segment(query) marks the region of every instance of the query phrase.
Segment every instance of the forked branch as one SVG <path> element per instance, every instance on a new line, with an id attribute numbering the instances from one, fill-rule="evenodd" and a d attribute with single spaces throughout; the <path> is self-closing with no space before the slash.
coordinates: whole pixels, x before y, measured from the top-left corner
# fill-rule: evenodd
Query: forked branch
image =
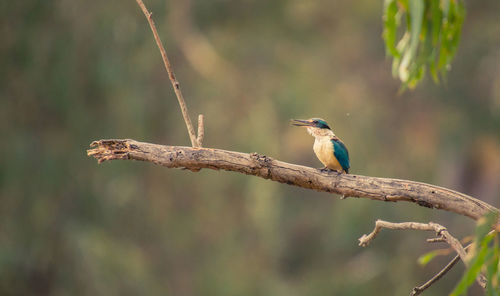
<path id="1" fill-rule="evenodd" d="M 396 230 L 413 230 L 432 231 L 436 232 L 437 237 L 441 238 L 449 244 L 457 253 L 464 262 L 466 262 L 466 253 L 462 245 L 457 239 L 450 235 L 446 228 L 438 224 L 432 222 L 428 223 L 407 222 L 399 223 L 394 223 L 381 220 L 377 220 L 374 229 L 371 233 L 367 235 L 363 235 L 359 240 L 359 246 L 365 247 L 372 241 L 383 228 L 391 229 Z"/>
<path id="2" fill-rule="evenodd" d="M 373 231 L 367 235 L 366 234 L 359 238 L 359 246 L 365 247 L 374 239 L 383 228 L 395 230 L 411 230 L 434 231 L 439 239 L 440 237 L 444 242 L 448 243 L 453 250 L 457 253 L 459 258 L 463 261 L 467 268 L 469 265 L 465 249 L 459 241 L 455 237 L 451 235 L 445 227 L 439 224 L 431 222 L 427 223 L 408 222 L 398 223 L 394 223 L 381 220 L 377 220 Z M 451 269 L 458 259 L 455 258 L 435 277 L 422 286 L 413 289 L 410 295 L 418 295 L 441 277 L 450 269 Z M 484 289 L 486 286 L 486 280 L 484 276 L 480 275 L 477 279 L 478 284 Z"/>
<path id="3" fill-rule="evenodd" d="M 180 85 L 176 78 L 167 55 L 157 31 L 155 24 L 152 18 L 152 13 L 148 11 L 142 0 L 136 0 L 147 19 L 154 36 L 157 45 L 160 51 L 164 64 L 165 68 L 167 72 L 180 106 L 183 117 L 187 127 L 191 142 L 193 147 L 201 147 L 201 141 L 198 141 L 203 139 L 204 130 L 203 129 L 203 117 L 200 113 L 199 120 L 198 131 L 198 137 L 196 136 L 193 125 L 189 116 L 188 110 L 182 93 L 180 87 Z"/>

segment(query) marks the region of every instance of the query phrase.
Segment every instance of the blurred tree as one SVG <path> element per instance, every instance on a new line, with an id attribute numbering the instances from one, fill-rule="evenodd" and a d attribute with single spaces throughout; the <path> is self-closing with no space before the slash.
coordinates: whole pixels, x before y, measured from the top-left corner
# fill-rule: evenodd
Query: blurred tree
<path id="1" fill-rule="evenodd" d="M 417 256 L 431 247 L 421 244 L 424 234 L 383 233 L 383 238 L 367 250 L 356 247 L 356 239 L 370 227 L 374 219 L 436 221 L 448 226 L 458 237 L 469 234 L 473 227 L 466 218 L 407 205 L 390 205 L 351 198 L 341 202 L 327 194 L 302 190 L 255 178 L 219 172 L 201 171 L 196 179 L 188 172 L 135 163 L 105 164 L 98 168 L 83 152 L 93 138 L 128 137 L 160 143 L 188 144 L 189 139 L 146 21 L 134 1 L 25 0 L 0 2 L 0 135 L 0 295 L 369 295 L 378 290 L 403 295 L 447 262 L 443 256 L 432 261 L 423 269 L 414 264 Z M 257 151 L 293 163 L 319 167 L 311 151 L 311 139 L 305 133 L 288 127 L 289 118 L 319 116 L 329 120 L 351 149 L 353 173 L 419 180 L 461 191 L 498 206 L 500 193 L 500 29 L 498 22 L 499 0 L 467 1 L 467 15 L 460 47 L 447 78 L 447 87 L 437 87 L 423 79 L 420 87 L 394 98 L 400 82 L 391 77 L 382 39 L 381 2 L 370 0 L 275 0 L 192 0 L 190 7 L 183 7 L 186 0 L 147 0 L 184 91 L 192 114 L 206 114 L 206 146 L 249 152 Z M 445 279 L 426 291 L 426 295 L 447 295 L 461 278 L 461 266 L 457 266 Z M 196 31 L 182 32 L 185 20 Z M 477 285 L 470 290 L 471 295 L 478 295 Z M 184 18 L 180 10 L 185 8 L 189 17 Z"/>

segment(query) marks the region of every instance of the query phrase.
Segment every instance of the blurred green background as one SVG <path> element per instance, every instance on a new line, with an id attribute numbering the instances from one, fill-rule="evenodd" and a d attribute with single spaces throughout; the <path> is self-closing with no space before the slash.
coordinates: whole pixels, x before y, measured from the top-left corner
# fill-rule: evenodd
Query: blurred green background
<path id="1" fill-rule="evenodd" d="M 375 220 L 437 222 L 448 226 L 451 233 L 461 238 L 472 231 L 473 221 L 453 214 L 402 203 L 384 203 L 352 198 L 340 202 L 337 196 L 302 189 L 239 174 L 206 170 L 196 173 L 159 167 L 148 163 L 117 161 L 99 165 L 85 154 L 91 141 L 104 138 L 126 138 L 173 145 L 190 145 L 184 122 L 146 19 L 134 1 L 23 0 L 0 3 L 0 130 L 2 137 L 0 165 L 0 295 L 406 295 L 415 286 L 427 280 L 450 259 L 442 257 L 421 268 L 416 261 L 419 255 L 437 246 L 425 243 L 426 233 L 386 231 L 367 248 L 358 247 L 357 238 L 371 230 Z M 320 167 L 312 151 L 313 139 L 302 129 L 289 126 L 289 118 L 324 117 L 350 149 L 352 173 L 429 182 L 470 194 L 499 207 L 500 203 L 500 1 L 468 1 L 462 41 L 446 83 L 435 85 L 428 79 L 415 90 L 398 95 L 399 82 L 391 77 L 390 60 L 385 57 L 382 37 L 382 1 L 224 0 L 150 0 L 145 3 L 151 9 L 194 120 L 200 112 L 206 116 L 204 146 L 247 152 L 257 152 L 288 162 Z M 451 291 L 464 270 L 461 264 L 424 295 L 445 295 Z"/>

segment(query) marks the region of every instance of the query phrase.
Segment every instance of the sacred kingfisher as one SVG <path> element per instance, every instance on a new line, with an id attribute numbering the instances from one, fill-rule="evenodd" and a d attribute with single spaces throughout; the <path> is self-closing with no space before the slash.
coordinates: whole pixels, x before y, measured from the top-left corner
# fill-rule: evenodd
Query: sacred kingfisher
<path id="1" fill-rule="evenodd" d="M 322 170 L 328 169 L 348 173 L 350 166 L 349 156 L 348 151 L 345 145 L 333 132 L 324 120 L 319 118 L 313 118 L 306 120 L 302 120 L 292 119 L 292 125 L 307 127 L 307 131 L 315 138 L 313 149 L 317 157 L 325 166 Z"/>

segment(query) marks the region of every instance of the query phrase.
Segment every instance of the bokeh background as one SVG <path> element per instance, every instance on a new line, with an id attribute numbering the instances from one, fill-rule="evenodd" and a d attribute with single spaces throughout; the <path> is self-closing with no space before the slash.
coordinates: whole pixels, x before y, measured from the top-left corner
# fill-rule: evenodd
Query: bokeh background
<path id="1" fill-rule="evenodd" d="M 190 144 L 182 117 L 148 25 L 135 1 L 24 0 L 0 2 L 0 136 L 0 295 L 404 295 L 436 273 L 452 256 L 438 258 L 425 267 L 418 266 L 417 257 L 435 247 L 424 242 L 430 233 L 386 231 L 368 248 L 358 248 L 357 238 L 371 230 L 377 218 L 393 221 L 434 221 L 446 225 L 458 238 L 472 233 L 473 221 L 453 214 L 402 203 L 392 204 L 352 198 L 340 201 L 335 195 L 310 191 L 239 174 L 205 170 L 196 173 L 159 167 L 148 163 L 117 161 L 99 165 L 85 154 L 90 141 L 105 138 L 126 138 L 180 146 Z M 453 188 L 500 207 L 500 1 L 468 1 L 462 41 L 446 82 L 436 86 L 428 79 L 415 90 L 397 94 L 401 84 L 391 77 L 390 60 L 385 57 L 381 32 L 382 1 L 222 0 L 147 0 L 186 98 L 193 120 L 202 112 L 206 117 L 204 146 L 247 152 L 257 152 L 288 162 L 320 167 L 312 152 L 313 139 L 304 130 L 289 126 L 289 118 L 324 117 L 349 147 L 353 173 L 416 180 Z M 453 289 L 464 269 L 461 263 L 425 295 L 445 295 Z"/>

